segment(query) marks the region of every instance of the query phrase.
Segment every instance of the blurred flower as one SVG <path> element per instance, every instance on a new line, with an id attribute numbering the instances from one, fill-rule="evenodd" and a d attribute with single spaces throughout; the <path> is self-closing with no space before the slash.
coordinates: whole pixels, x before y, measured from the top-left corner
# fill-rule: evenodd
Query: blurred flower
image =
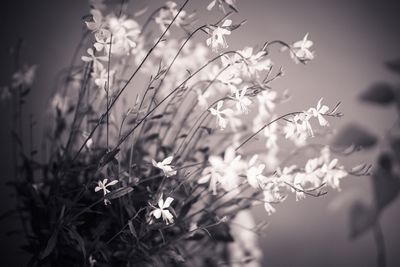
<path id="1" fill-rule="evenodd" d="M 173 159 L 173 157 L 171 156 L 166 158 L 161 162 L 156 162 L 156 161 L 152 159 L 152 165 L 157 168 L 161 169 L 166 177 L 170 177 L 176 175 L 177 171 L 172 168 L 174 167 L 170 165 Z"/>
<path id="2" fill-rule="evenodd" d="M 266 139 L 266 148 L 271 149 L 276 148 L 278 147 L 277 142 L 278 138 L 277 131 L 277 124 L 275 123 L 273 123 L 266 127 L 265 128 L 263 132 Z"/>
<path id="3" fill-rule="evenodd" d="M 297 64 L 299 60 L 305 63 L 314 59 L 314 53 L 310 50 L 313 44 L 313 42 L 312 41 L 307 39 L 308 37 L 308 33 L 304 36 L 303 40 L 295 42 L 293 45 L 293 52 L 291 52 L 291 55 Z"/>
<path id="4" fill-rule="evenodd" d="M 53 107 L 51 108 L 57 109 L 63 113 L 64 113 L 67 111 L 68 107 L 68 98 L 66 97 L 63 98 L 60 94 L 61 93 L 57 93 L 52 97 L 50 105 Z"/>
<path id="5" fill-rule="evenodd" d="M 203 93 L 202 92 L 200 89 L 197 89 L 196 92 L 198 97 L 197 98 L 199 106 L 203 108 L 208 108 L 208 102 L 207 98 L 211 97 L 210 96 L 210 92 L 208 90 Z"/>
<path id="6" fill-rule="evenodd" d="M 86 24 L 88 29 L 94 32 L 95 32 L 101 29 L 103 22 L 103 16 L 100 10 L 96 9 L 92 9 L 90 12 L 92 16 L 92 21 L 85 21 Z"/>
<path id="7" fill-rule="evenodd" d="M 107 89 L 112 87 L 115 73 L 115 70 L 110 70 L 108 74 L 108 72 L 106 69 L 102 69 L 102 70 L 95 72 L 92 73 L 92 76 L 94 80 L 96 85 L 101 89 L 105 90 L 106 91 Z M 106 83 L 109 81 L 109 84 Z"/>
<path id="8" fill-rule="evenodd" d="M 31 87 L 35 78 L 36 70 L 38 65 L 34 65 L 30 66 L 24 65 L 21 70 L 20 70 L 13 74 L 12 79 L 12 87 L 17 87 L 22 86 L 27 88 Z"/>
<path id="9" fill-rule="evenodd" d="M 170 205 L 174 199 L 168 196 L 164 203 L 163 196 L 161 195 L 159 200 L 158 203 L 158 208 L 154 206 L 151 206 L 155 209 L 154 210 L 150 212 L 150 216 L 154 216 L 158 220 L 161 216 L 163 220 L 164 220 L 167 225 L 174 222 L 173 216 L 169 210 L 167 209 L 171 206 Z"/>
<path id="10" fill-rule="evenodd" d="M 236 90 L 234 99 L 236 102 L 236 107 L 238 111 L 238 112 L 247 114 L 248 112 L 248 106 L 250 106 L 252 102 L 246 95 L 247 89 L 248 88 L 243 88 L 239 94 L 239 90 Z"/>
<path id="11" fill-rule="evenodd" d="M 108 54 L 110 49 L 111 35 L 110 31 L 109 31 L 105 29 L 101 29 L 95 33 L 95 37 L 96 41 L 94 44 L 96 51 L 101 52 L 103 49 L 106 55 Z"/>
<path id="12" fill-rule="evenodd" d="M 95 260 L 91 254 L 89 257 L 89 263 L 90 267 L 94 267 L 97 262 L 96 259 Z"/>
<path id="13" fill-rule="evenodd" d="M 209 188 L 215 195 L 217 192 L 217 184 L 220 184 L 224 190 L 229 191 L 235 188 L 239 185 L 241 179 L 240 174 L 244 171 L 245 163 L 241 161 L 241 156 L 236 154 L 233 147 L 228 147 L 225 152 L 224 158 L 217 156 L 209 156 L 209 162 L 212 166 L 205 168 L 203 172 L 204 176 L 198 180 L 199 184 L 209 183 Z"/>
<path id="14" fill-rule="evenodd" d="M 230 267 L 261 267 L 262 251 L 258 243 L 258 232 L 253 229 L 258 229 L 252 213 L 250 210 L 242 210 L 236 214 L 232 221 L 231 230 L 234 237 L 234 242 L 228 243 L 229 253 L 231 263 Z"/>
<path id="15" fill-rule="evenodd" d="M 229 109 L 221 110 L 221 109 L 223 105 L 223 101 L 222 100 L 217 103 L 217 107 L 216 109 L 212 108 L 209 109 L 212 115 L 217 117 L 216 118 L 217 124 L 222 130 L 226 128 L 227 124 L 227 119 L 230 114 L 233 113 L 233 110 Z"/>
<path id="16" fill-rule="evenodd" d="M 218 52 L 219 47 L 220 48 L 227 48 L 228 46 L 226 41 L 224 35 L 230 35 L 231 31 L 226 28 L 232 24 L 232 20 L 228 19 L 226 20 L 225 20 L 221 27 L 216 27 L 211 33 L 211 37 L 206 40 L 207 46 L 211 46 L 213 52 Z"/>
<path id="17" fill-rule="evenodd" d="M 104 67 L 100 60 L 104 61 L 108 61 L 108 57 L 106 56 L 98 56 L 94 55 L 94 52 L 92 48 L 88 48 L 87 51 L 87 52 L 89 56 L 82 56 L 81 59 L 85 62 L 93 62 L 93 66 L 95 71 L 100 71 L 104 69 Z"/>
<path id="18" fill-rule="evenodd" d="M 246 169 L 246 174 L 247 180 L 250 185 L 251 186 L 256 189 L 260 189 L 263 181 L 267 178 L 261 173 L 265 170 L 265 166 L 264 164 L 260 164 L 256 165 L 256 163 L 258 156 L 254 155 L 250 160 Z"/>
<path id="19" fill-rule="evenodd" d="M 94 9 L 100 10 L 104 10 L 106 7 L 105 3 L 104 5 L 104 0 L 89 0 L 89 2 L 90 6 Z"/>
<path id="20" fill-rule="evenodd" d="M 222 12 L 226 13 L 225 6 L 224 8 L 224 3 L 237 12 L 237 8 L 235 6 L 235 0 L 212 0 L 207 7 L 207 8 L 208 11 L 212 10 L 217 3 L 218 3 L 218 7 Z"/>
<path id="21" fill-rule="evenodd" d="M 11 98 L 11 94 L 10 90 L 7 86 L 4 86 L 0 87 L 0 100 L 5 100 Z"/>
<path id="22" fill-rule="evenodd" d="M 130 19 L 125 16 L 115 17 L 117 16 L 113 15 L 107 17 L 107 22 L 112 36 L 111 53 L 114 53 L 118 55 L 126 55 L 130 54 L 131 50 L 137 46 L 136 41 L 138 39 L 140 32 L 139 24 L 134 20 Z"/>
<path id="23" fill-rule="evenodd" d="M 341 166 L 337 166 L 338 164 L 338 159 L 333 159 L 330 163 L 326 163 L 322 166 L 321 170 L 324 176 L 324 182 L 325 182 L 330 186 L 335 189 L 341 190 L 340 189 L 340 179 L 341 179 L 347 176 L 348 174 Z"/>
<path id="24" fill-rule="evenodd" d="M 175 2 L 171 1 L 167 1 L 164 6 L 164 7 L 160 9 L 158 16 L 155 18 L 155 22 L 159 25 L 162 32 L 164 32 L 169 24 L 171 23 L 173 19 L 178 13 L 177 5 Z M 179 14 L 177 18 L 175 19 L 174 24 L 180 26 L 183 22 L 186 15 L 186 13 L 183 9 Z M 167 34 L 169 34 L 168 31 Z"/>
<path id="25" fill-rule="evenodd" d="M 91 138 L 89 138 L 89 134 L 85 132 L 82 133 L 83 138 L 88 139 L 85 145 L 86 148 L 90 150 L 93 145 L 93 139 Z"/>

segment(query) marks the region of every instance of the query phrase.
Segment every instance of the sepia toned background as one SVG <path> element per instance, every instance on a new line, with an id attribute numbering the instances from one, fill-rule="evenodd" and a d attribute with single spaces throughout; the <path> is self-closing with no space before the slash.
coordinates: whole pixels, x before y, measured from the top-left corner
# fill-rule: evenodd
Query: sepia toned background
<path id="1" fill-rule="evenodd" d="M 247 45 L 262 45 L 265 41 L 279 39 L 290 42 L 301 39 L 307 32 L 315 44 L 316 58 L 306 66 L 295 65 L 287 55 L 273 49 L 271 57 L 276 64 L 284 66 L 286 76 L 274 85 L 280 89 L 289 89 L 292 95 L 290 109 L 299 110 L 313 106 L 322 96 L 331 107 L 341 100 L 341 110 L 346 116 L 333 122 L 332 126 L 339 129 L 351 122 L 356 122 L 380 136 L 391 127 L 395 119 L 395 111 L 359 103 L 357 98 L 362 91 L 376 81 L 400 82 L 398 78 L 384 68 L 383 62 L 400 57 L 400 6 L 394 1 L 335 0 L 237 0 L 240 13 L 230 17 L 234 22 L 247 19 L 247 23 L 227 38 L 231 49 L 240 49 Z M 348 214 L 350 199 L 360 198 L 368 202 L 372 199 L 369 177 L 349 177 L 342 185 L 342 191 L 338 193 L 333 191 L 319 199 L 311 198 L 298 202 L 291 198 L 277 207 L 277 212 L 268 218 L 270 223 L 260 240 L 264 255 L 264 265 L 273 267 L 302 266 L 376 266 L 375 249 L 372 234 L 368 233 L 353 241 L 348 238 Z M 1 35 L 0 50 L 0 86 L 8 83 L 12 70 L 13 62 L 8 51 L 20 36 L 24 38 L 23 57 L 27 63 L 38 64 L 37 79 L 29 102 L 26 106 L 26 114 L 32 113 L 38 122 L 35 139 L 40 136 L 47 103 L 55 82 L 54 78 L 59 70 L 67 66 L 82 32 L 82 16 L 88 14 L 88 4 L 82 0 L 40 0 L 6 0 L 0 10 L 0 31 Z M 9 104 L 0 102 L 0 165 L 0 213 L 5 211 L 15 203 L 5 183 L 11 176 L 11 145 L 9 131 L 11 124 Z M 387 245 L 388 266 L 398 266 L 400 262 L 400 200 L 396 201 L 385 212 L 381 222 Z M 22 251 L 17 248 L 21 240 L 17 237 L 8 237 L 6 231 L 16 229 L 17 221 L 1 220 L 1 266 L 16 266 L 26 260 Z M 380 147 L 365 151 L 344 160 L 347 167 L 361 162 L 373 163 Z M 194 10 L 204 19 L 217 17 L 217 11 L 209 12 L 205 9 L 209 0 L 191 0 L 187 9 Z M 139 10 L 148 5 L 150 11 L 163 4 L 163 0 L 131 1 L 132 10 Z M 254 213 L 258 221 L 268 216 L 261 206 Z"/>

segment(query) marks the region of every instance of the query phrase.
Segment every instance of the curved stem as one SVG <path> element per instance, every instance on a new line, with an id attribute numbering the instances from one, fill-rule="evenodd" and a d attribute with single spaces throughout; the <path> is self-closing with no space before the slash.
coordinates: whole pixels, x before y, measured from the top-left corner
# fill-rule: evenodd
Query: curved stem
<path id="1" fill-rule="evenodd" d="M 190 0 L 186 0 L 179 10 L 176 15 L 166 29 L 162 34 L 157 41 L 151 48 L 139 65 L 129 78 L 125 84 L 111 102 L 106 112 L 108 113 L 125 90 L 132 80 L 136 75 L 147 59 L 156 47 L 161 41 L 174 22 L 188 2 Z M 94 127 L 88 136 L 75 155 L 72 161 L 75 161 L 85 146 L 88 141 L 93 135 L 102 122 L 104 118 L 106 113 L 104 113 L 100 118 L 98 122 Z"/>
<path id="2" fill-rule="evenodd" d="M 266 124 L 258 130 L 243 141 L 239 146 L 235 148 L 235 151 L 239 150 L 242 147 L 254 137 L 263 130 L 270 125 L 288 116 L 296 115 L 301 113 L 303 112 L 292 112 L 281 116 L 273 120 L 267 124 Z"/>

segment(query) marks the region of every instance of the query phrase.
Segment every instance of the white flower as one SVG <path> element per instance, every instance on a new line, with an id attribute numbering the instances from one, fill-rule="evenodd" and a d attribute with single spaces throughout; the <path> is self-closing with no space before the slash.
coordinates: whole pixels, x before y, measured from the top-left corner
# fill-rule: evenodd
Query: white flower
<path id="1" fill-rule="evenodd" d="M 221 109 L 223 105 L 223 101 L 222 100 L 217 103 L 217 107 L 216 109 L 212 108 L 209 109 L 212 115 L 217 117 L 216 118 L 217 124 L 222 130 L 226 128 L 227 124 L 227 118 L 232 115 L 233 111 L 234 110 L 229 109 L 221 110 Z"/>
<path id="2" fill-rule="evenodd" d="M 5 100 L 11 98 L 11 93 L 8 87 L 6 86 L 2 86 L 4 87 L 0 87 L 0 100 Z"/>
<path id="3" fill-rule="evenodd" d="M 153 159 L 152 158 L 152 163 L 154 167 L 161 169 L 166 177 L 170 177 L 176 175 L 177 171 L 172 168 L 174 167 L 170 165 L 173 159 L 173 157 L 171 156 L 166 158 L 161 162 L 157 162 Z"/>
<path id="4" fill-rule="evenodd" d="M 222 73 L 221 72 L 217 78 L 217 80 L 224 84 L 228 86 L 231 92 L 231 93 L 235 93 L 237 91 L 237 87 L 236 86 L 243 82 L 242 81 L 242 80 L 239 76 L 238 78 L 238 74 L 233 67 L 228 69 L 225 69 Z"/>
<path id="5" fill-rule="evenodd" d="M 86 21 L 87 28 L 92 31 L 95 32 L 101 29 L 103 21 L 103 17 L 102 12 L 96 9 L 92 9 L 90 12 L 92 16 L 92 21 Z"/>
<path id="6" fill-rule="evenodd" d="M 206 40 L 206 42 L 207 46 L 211 46 L 213 52 L 218 52 L 219 47 L 220 48 L 227 48 L 228 46 L 225 39 L 224 35 L 230 35 L 231 31 L 225 28 L 232 24 L 232 20 L 226 19 L 228 20 L 225 20 L 221 27 L 216 27 L 211 33 L 211 37 Z"/>
<path id="7" fill-rule="evenodd" d="M 276 148 L 278 147 L 277 143 L 278 137 L 276 130 L 277 132 L 277 125 L 276 123 L 272 123 L 264 129 L 264 135 L 266 138 L 266 148 L 271 149 Z"/>
<path id="8" fill-rule="evenodd" d="M 87 149 L 89 149 L 90 150 L 93 145 L 93 140 L 94 139 L 90 138 L 88 140 L 89 134 L 85 132 L 83 133 L 82 134 L 82 135 L 85 140 L 88 139 L 85 145 Z"/>
<path id="9" fill-rule="evenodd" d="M 312 60 L 314 57 L 314 53 L 309 49 L 312 47 L 313 43 L 311 40 L 307 40 L 308 36 L 308 32 L 301 41 L 298 41 L 293 44 L 293 48 L 294 54 L 292 52 L 291 54 L 296 63 L 300 60 L 304 62 L 305 63 L 308 61 Z"/>
<path id="10" fill-rule="evenodd" d="M 174 222 L 173 216 L 171 212 L 167 209 L 171 206 L 170 205 L 174 199 L 168 196 L 164 203 L 163 196 L 161 195 L 159 200 L 158 203 L 158 208 L 154 206 L 151 206 L 155 209 L 154 210 L 150 212 L 150 216 L 154 216 L 158 220 L 161 216 L 163 220 L 164 220 L 167 225 Z"/>
<path id="11" fill-rule="evenodd" d="M 68 107 L 68 97 L 65 96 L 64 98 L 59 94 L 61 93 L 57 93 L 52 97 L 50 105 L 55 109 L 57 109 L 62 112 L 60 113 L 64 113 L 67 111 Z"/>
<path id="12" fill-rule="evenodd" d="M 82 56 L 81 59 L 85 62 L 92 62 L 93 60 L 93 66 L 95 71 L 100 71 L 104 69 L 104 67 L 100 60 L 104 61 L 108 61 L 108 57 L 106 56 L 95 56 L 92 48 L 88 48 L 87 51 L 87 52 L 89 56 Z"/>
<path id="13" fill-rule="evenodd" d="M 104 196 L 109 193 L 110 193 L 110 190 L 107 189 L 107 187 L 114 185 L 119 182 L 117 181 L 119 180 L 114 180 L 109 183 L 107 183 L 108 181 L 108 179 L 104 179 L 103 181 L 99 180 L 98 183 L 99 184 L 95 187 L 94 191 L 97 192 L 101 190 L 103 190 L 103 194 Z M 104 199 L 105 206 L 106 205 L 111 203 L 108 199 Z"/>
<path id="14" fill-rule="evenodd" d="M 89 260 L 90 267 L 94 267 L 97 262 L 97 260 L 92 257 L 94 256 L 90 255 Z"/>
<path id="15" fill-rule="evenodd" d="M 198 89 L 196 90 L 197 96 L 197 98 L 199 106 L 206 109 L 207 107 L 208 109 L 208 102 L 207 98 L 209 98 L 211 94 L 210 93 L 208 90 L 203 93 L 200 89 Z"/>
<path id="16" fill-rule="evenodd" d="M 267 90 L 269 91 L 262 91 L 259 95 L 258 93 L 257 98 L 260 104 L 260 106 L 266 107 L 268 111 L 273 111 L 276 105 L 275 103 L 277 95 L 277 92 L 272 90 Z"/>
<path id="17" fill-rule="evenodd" d="M 314 136 L 309 120 L 311 117 L 310 113 L 304 112 L 294 116 L 293 121 L 288 122 L 284 128 L 283 129 L 283 130 L 285 134 L 285 138 L 293 140 L 296 144 L 301 145 L 305 142 L 308 136 Z"/>
<path id="18" fill-rule="evenodd" d="M 105 9 L 106 7 L 105 3 L 104 5 L 104 0 L 89 0 L 89 2 L 90 6 L 94 8 L 94 9 L 101 10 Z"/>
<path id="19" fill-rule="evenodd" d="M 226 13 L 226 11 L 224 7 L 224 3 L 226 4 L 236 11 L 235 2 L 235 0 L 212 0 L 207 7 L 208 12 L 209 11 L 212 10 L 217 3 L 219 8 L 222 12 Z"/>
<path id="20" fill-rule="evenodd" d="M 243 172 L 245 165 L 241 160 L 241 156 L 239 154 L 237 157 L 233 147 L 228 147 L 225 152 L 224 158 L 217 156 L 210 156 L 209 161 L 211 166 L 206 168 L 203 172 L 204 176 L 198 180 L 199 184 L 209 183 L 209 188 L 215 195 L 217 192 L 217 185 L 220 184 L 225 191 L 230 191 L 238 186 L 241 180 L 240 175 Z"/>
<path id="21" fill-rule="evenodd" d="M 107 89 L 112 87 L 114 78 L 115 70 L 110 70 L 108 74 L 108 72 L 106 69 L 102 69 L 102 70 L 95 72 L 92 73 L 92 77 L 94 78 L 95 83 L 99 88 L 104 90 L 106 91 Z M 107 85 L 107 83 L 109 80 L 109 85 Z"/>
<path id="22" fill-rule="evenodd" d="M 110 31 L 112 35 L 112 40 L 111 53 L 119 55 L 129 55 L 132 49 L 137 46 L 137 42 L 140 32 L 139 24 L 133 19 L 129 19 L 125 16 L 117 17 L 115 15 L 111 16 L 108 16 L 107 19 Z"/>
<path id="23" fill-rule="evenodd" d="M 310 108 L 308 112 L 314 117 L 316 117 L 318 120 L 320 125 L 323 126 L 329 126 L 329 124 L 327 120 L 323 117 L 324 113 L 325 115 L 329 109 L 329 107 L 321 104 L 323 99 L 322 97 L 318 102 L 316 108 Z"/>
<path id="24" fill-rule="evenodd" d="M 32 86 L 36 73 L 37 65 L 34 65 L 30 66 L 24 65 L 22 69 L 13 74 L 12 79 L 12 86 L 15 87 L 23 86 L 24 87 L 28 87 Z"/>
<path id="25" fill-rule="evenodd" d="M 160 9 L 159 14 L 155 19 L 155 22 L 159 25 L 162 32 L 164 32 L 169 24 L 171 23 L 173 19 L 178 13 L 177 5 L 175 2 L 171 1 L 167 1 L 164 6 L 164 7 Z M 182 24 L 186 16 L 186 13 L 183 9 L 179 14 L 177 18 L 175 19 L 174 24 L 178 26 Z M 169 34 L 167 31 L 167 35 Z"/>
<path id="26" fill-rule="evenodd" d="M 284 197 L 283 198 L 279 192 L 279 187 L 275 185 L 273 184 L 275 183 L 269 183 L 267 187 L 263 192 L 264 196 L 264 207 L 269 216 L 277 210 L 270 204 L 275 203 L 282 201 L 283 201 Z"/>
<path id="27" fill-rule="evenodd" d="M 262 181 L 263 180 L 267 178 L 261 174 L 265 170 L 265 166 L 264 164 L 260 164 L 256 166 L 255 163 L 257 159 L 257 155 L 254 155 L 249 162 L 248 167 L 247 165 L 246 175 L 248 183 L 254 188 L 258 189 L 261 187 Z"/>
<path id="28" fill-rule="evenodd" d="M 238 50 L 237 52 L 245 58 L 245 62 L 241 61 L 240 60 L 239 55 L 235 54 L 234 57 L 235 57 L 237 61 L 242 62 L 241 67 L 242 73 L 250 77 L 255 75 L 257 76 L 259 72 L 266 70 L 270 70 L 272 66 L 272 61 L 269 59 L 265 58 L 267 54 L 266 52 L 262 50 L 258 52 L 255 54 L 253 54 L 253 48 L 251 47 L 247 47 L 242 50 Z"/>
<path id="29" fill-rule="evenodd" d="M 94 44 L 96 51 L 101 52 L 103 49 L 106 55 L 108 54 L 110 49 L 111 35 L 110 31 L 109 31 L 105 29 L 100 29 L 95 33 L 95 37 L 96 41 Z"/>
<path id="30" fill-rule="evenodd" d="M 238 112 L 247 114 L 248 112 L 248 106 L 251 105 L 252 101 L 246 96 L 247 88 L 243 88 L 239 94 L 239 90 L 236 90 L 235 95 L 236 107 L 238 111 Z"/>
<path id="31" fill-rule="evenodd" d="M 326 163 L 322 166 L 321 171 L 323 172 L 324 176 L 324 181 L 330 186 L 335 189 L 341 190 L 340 189 L 340 179 L 341 179 L 348 175 L 348 173 L 341 167 L 337 166 L 338 161 L 337 159 L 333 159 L 330 163 Z"/>

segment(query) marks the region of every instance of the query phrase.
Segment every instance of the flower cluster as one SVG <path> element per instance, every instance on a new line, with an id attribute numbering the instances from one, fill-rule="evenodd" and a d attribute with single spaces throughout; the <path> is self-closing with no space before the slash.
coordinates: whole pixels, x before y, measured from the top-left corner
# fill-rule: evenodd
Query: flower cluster
<path id="1" fill-rule="evenodd" d="M 22 162 L 30 176 L 17 185 L 25 206 L 35 205 L 35 212 L 29 215 L 31 220 L 41 226 L 31 230 L 37 241 L 31 243 L 32 251 L 40 251 L 37 261 L 38 265 L 46 261 L 54 265 L 59 257 L 71 259 L 69 266 L 82 264 L 81 256 L 86 265 L 167 266 L 189 266 L 220 265 L 222 257 L 227 262 L 251 262 L 260 267 L 261 252 L 257 247 L 257 236 L 237 226 L 243 223 L 256 228 L 249 214 L 251 207 L 262 204 L 269 215 L 275 212 L 278 205 L 292 192 L 298 201 L 308 195 L 320 196 L 328 186 L 340 190 L 340 181 L 348 174 L 328 146 L 322 145 L 316 156 L 301 164 L 291 164 L 289 149 L 280 150 L 281 146 L 299 148 L 307 147 L 307 142 L 329 126 L 328 119 L 341 116 L 336 107 L 331 109 L 320 100 L 315 107 L 279 115 L 279 108 L 288 98 L 288 93 L 275 88 L 274 81 L 284 76 L 282 68 L 276 69 L 269 48 L 276 43 L 287 49 L 295 62 L 306 63 L 313 60 L 312 41 L 307 37 L 290 45 L 284 42 L 267 43 L 260 49 L 247 46 L 238 50 L 229 50 L 229 36 L 245 23 L 236 23 L 234 15 L 227 19 L 226 8 L 239 12 L 233 0 L 214 0 L 204 9 L 210 11 L 216 6 L 223 11 L 216 23 L 205 22 L 197 27 L 196 13 L 188 13 L 185 8 L 187 1 L 181 6 L 171 1 L 152 12 L 142 26 L 135 18 L 148 12 L 144 9 L 131 16 L 120 5 L 116 14 L 101 1 L 92 0 L 90 14 L 85 17 L 86 33 L 79 48 L 80 58 L 74 61 L 62 85 L 53 95 L 49 105 L 53 115 L 44 139 L 43 163 L 38 161 L 33 150 L 26 156 L 21 146 Z M 19 70 L 12 78 L 12 87 L 21 87 L 22 92 L 32 85 L 35 67 Z M 9 90 L 2 86 L 1 97 L 8 97 Z M 256 144 L 258 151 L 252 153 L 251 142 Z M 250 231 L 262 232 L 261 228 Z"/>

